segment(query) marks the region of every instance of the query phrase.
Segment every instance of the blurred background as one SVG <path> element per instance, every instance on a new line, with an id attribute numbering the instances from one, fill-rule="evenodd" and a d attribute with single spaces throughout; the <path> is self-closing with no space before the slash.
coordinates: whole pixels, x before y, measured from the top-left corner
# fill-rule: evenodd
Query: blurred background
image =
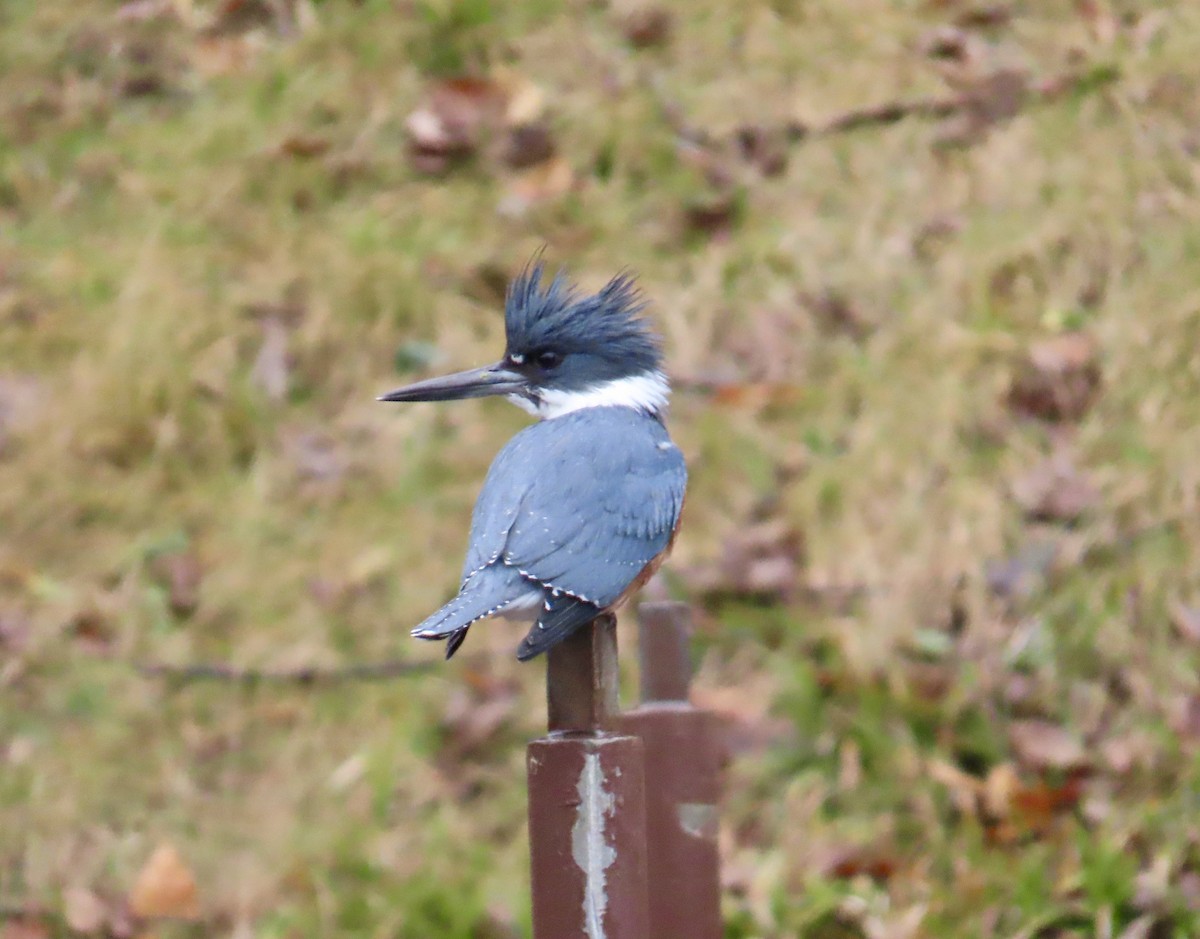
<path id="1" fill-rule="evenodd" d="M 1162 937 L 1200 934 L 1200 357 L 1200 7 L 1185 0 L 776 0 L 772 3 L 407 0 L 4 0 L 0 23 L 0 937 L 139 935 L 517 937 L 529 931 L 523 744 L 544 728 L 543 665 L 514 662 L 519 626 L 476 629 L 451 664 L 406 631 L 455 590 L 473 501 L 492 456 L 528 419 L 502 402 L 385 407 L 374 396 L 417 376 L 493 361 L 502 349 L 504 285 L 538 250 L 590 289 L 624 268 L 640 276 L 677 385 L 670 424 L 693 476 L 678 548 L 650 591 L 696 608 L 697 701 L 720 712 L 732 758 L 723 813 L 724 906 L 730 937 Z M 153 663 L 292 671 L 394 660 L 426 661 L 429 669 L 379 682 L 192 681 L 145 671 Z"/>

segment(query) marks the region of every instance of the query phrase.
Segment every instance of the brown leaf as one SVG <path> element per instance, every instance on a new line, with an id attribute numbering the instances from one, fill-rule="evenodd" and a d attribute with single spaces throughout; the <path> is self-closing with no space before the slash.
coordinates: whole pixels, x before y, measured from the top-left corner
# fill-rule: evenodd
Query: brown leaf
<path id="1" fill-rule="evenodd" d="M 129 906 L 134 915 L 143 918 L 197 919 L 200 911 L 196 884 L 192 873 L 174 847 L 165 842 L 155 850 L 139 874 L 129 897 Z"/>
<path id="2" fill-rule="evenodd" d="M 1171 726 L 1179 736 L 1192 740 L 1200 740 L 1200 694 L 1187 694 L 1179 696 L 1173 703 L 1171 710 Z"/>
<path id="3" fill-rule="evenodd" d="M 1179 637 L 1190 643 L 1200 645 L 1200 608 L 1183 604 L 1176 601 L 1171 604 L 1170 611 L 1170 622 Z"/>
<path id="4" fill-rule="evenodd" d="M 716 237 L 725 238 L 730 234 L 737 220 L 741 204 L 738 194 L 733 191 L 725 191 L 700 196 L 686 203 L 682 212 L 686 229 Z"/>
<path id="5" fill-rule="evenodd" d="M 673 26 L 673 18 L 669 10 L 653 6 L 645 6 L 633 11 L 626 16 L 622 24 L 622 30 L 629 43 L 636 48 L 645 48 L 665 45 L 670 39 Z"/>
<path id="6" fill-rule="evenodd" d="M 960 814 L 970 817 L 977 816 L 984 789 L 982 780 L 964 771 L 952 763 L 939 759 L 933 759 L 927 766 L 927 773 L 932 780 L 945 787 L 955 807 Z"/>
<path id="7" fill-rule="evenodd" d="M 1068 332 L 1034 343 L 1017 366 L 1008 397 L 1010 406 L 1022 415 L 1054 422 L 1078 421 L 1093 404 L 1101 386 L 1101 374 L 1096 343 L 1088 335 L 1080 332 Z"/>
<path id="8" fill-rule="evenodd" d="M 91 891 L 86 888 L 76 886 L 64 891 L 63 898 L 64 918 L 72 931 L 85 934 L 99 932 L 105 925 L 107 918 L 107 910 L 105 904 Z"/>
<path id="9" fill-rule="evenodd" d="M 1012 794 L 1012 803 L 1015 816 L 1028 830 L 1043 831 L 1050 824 L 1055 816 L 1076 806 L 1082 796 L 1085 777 L 1081 772 L 1070 773 L 1062 784 L 1052 784 L 1041 782 L 1017 787 Z"/>
<path id="10" fill-rule="evenodd" d="M 1083 746 L 1077 738 L 1063 727 L 1045 720 L 1030 719 L 1013 722 L 1009 728 L 1009 741 L 1017 758 L 1024 766 L 1037 771 L 1052 770 L 1064 771 L 1081 769 L 1089 766 L 1089 760 Z"/>
<path id="11" fill-rule="evenodd" d="M 1078 472 L 1068 455 L 1060 452 L 1038 464 L 1014 480 L 1012 488 L 1014 498 L 1029 520 L 1049 522 L 1074 522 L 1096 505 L 1099 499 L 1099 492 L 1086 476 Z"/>
<path id="12" fill-rule="evenodd" d="M 199 603 L 199 589 L 203 573 L 203 569 L 197 556 L 192 551 L 182 551 L 162 554 L 155 558 L 152 566 L 154 574 L 168 589 L 168 603 L 173 613 L 178 616 L 187 616 L 194 612 Z"/>
<path id="13" fill-rule="evenodd" d="M 93 606 L 87 606 L 76 611 L 69 620 L 68 629 L 71 636 L 79 641 L 80 645 L 93 654 L 102 655 L 110 651 L 115 638 L 110 617 L 102 610 Z"/>
<path id="14" fill-rule="evenodd" d="M 515 169 L 524 169 L 549 160 L 555 155 L 555 144 L 548 127 L 542 123 L 532 123 L 515 126 L 509 131 L 502 157 L 503 161 L 509 166 Z"/>
<path id="15" fill-rule="evenodd" d="M 210 78 L 244 73 L 248 70 L 267 43 L 258 34 L 253 33 L 246 35 L 206 35 L 197 39 L 190 49 L 190 61 L 193 69 L 203 77 Z"/>
<path id="16" fill-rule="evenodd" d="M 841 879 L 851 879 L 862 875 L 882 884 L 891 878 L 899 866 L 895 857 L 871 846 L 847 846 L 830 852 L 828 857 L 824 859 L 823 872 L 826 877 Z"/>
<path id="17" fill-rule="evenodd" d="M 487 135 L 502 124 L 508 99 L 500 85 L 488 78 L 464 76 L 440 81 L 428 88 L 424 99 L 408 117 L 405 126 L 410 138 L 412 155 L 415 167 L 424 172 L 441 172 L 447 168 L 451 160 L 475 153 Z"/>
<path id="18" fill-rule="evenodd" d="M 517 698 L 512 689 L 506 687 L 501 692 L 482 697 L 463 688 L 456 689 L 449 697 L 441 726 L 449 734 L 449 742 L 454 752 L 460 755 L 475 751 L 495 737 L 499 731 L 509 723 L 515 711 Z"/>
<path id="19" fill-rule="evenodd" d="M 1009 68 L 996 70 L 982 78 L 971 88 L 968 98 L 968 109 L 978 123 L 988 126 L 1008 120 L 1019 113 L 1026 99 L 1029 88 L 1029 76 L 1022 70 Z"/>
<path id="20" fill-rule="evenodd" d="M 805 551 L 802 534 L 783 519 L 774 518 L 745 524 L 732 531 L 725 541 L 723 554 L 719 562 L 680 571 L 692 590 L 703 595 L 709 600 L 727 598 L 754 598 L 773 603 L 793 595 L 799 588 L 799 577 Z"/>
<path id="21" fill-rule="evenodd" d="M 14 657 L 23 651 L 28 644 L 31 633 L 30 624 L 27 616 L 15 610 L 0 609 L 0 652 L 4 652 L 4 657 Z"/>
<path id="22" fill-rule="evenodd" d="M 941 26 L 922 37 L 919 43 L 920 52 L 929 58 L 963 63 L 976 59 L 981 53 L 979 40 L 966 30 L 950 26 Z"/>
<path id="23" fill-rule="evenodd" d="M 955 24 L 960 27 L 975 29 L 995 28 L 1009 24 L 1013 18 L 1014 11 L 1011 5 L 1001 2 L 979 3 L 960 13 L 955 19 Z"/>
<path id="24" fill-rule="evenodd" d="M 510 128 L 539 123 L 543 118 L 546 107 L 544 90 L 529 78 L 513 69 L 501 66 L 494 70 L 491 77 L 497 86 L 504 99 L 503 123 Z"/>
<path id="25" fill-rule="evenodd" d="M 858 341 L 864 338 L 873 330 L 873 325 L 856 300 L 837 290 L 830 288 L 826 288 L 817 293 L 801 292 L 799 299 L 822 329 L 832 334 L 846 335 Z"/>
<path id="26" fill-rule="evenodd" d="M 311 134 L 297 133 L 287 136 L 279 145 L 279 151 L 282 155 L 300 159 L 311 159 L 325 154 L 330 149 L 331 141 L 327 138 Z"/>
<path id="27" fill-rule="evenodd" d="M 764 177 L 771 177 L 779 175 L 786 170 L 788 162 L 787 141 L 783 131 L 765 127 L 760 125 L 748 125 L 737 129 L 735 140 L 741 157 L 756 167 Z"/>
<path id="28" fill-rule="evenodd" d="M 499 203 L 497 210 L 504 217 L 519 217 L 527 212 L 534 204 L 564 196 L 576 186 L 576 177 L 570 164 L 563 157 L 555 157 L 525 170 L 513 178 L 508 185 L 506 194 Z"/>
<path id="29" fill-rule="evenodd" d="M 50 939 L 52 934 L 50 927 L 44 918 L 29 914 L 6 919 L 0 929 L 0 939 Z"/>
<path id="30" fill-rule="evenodd" d="M 720 729 L 720 747 L 723 754 L 730 756 L 763 751 L 770 748 L 789 744 L 795 738 L 795 726 L 790 720 L 770 715 L 768 695 L 761 691 L 748 690 L 743 687 L 716 687 L 694 686 L 690 697 L 694 705 L 715 715 Z"/>
<path id="31" fill-rule="evenodd" d="M 310 25 L 311 15 L 304 0 L 219 0 L 212 11 L 210 20 L 204 29 L 205 35 L 225 35 L 246 34 L 258 31 L 269 30 L 281 35 L 290 35 Z"/>

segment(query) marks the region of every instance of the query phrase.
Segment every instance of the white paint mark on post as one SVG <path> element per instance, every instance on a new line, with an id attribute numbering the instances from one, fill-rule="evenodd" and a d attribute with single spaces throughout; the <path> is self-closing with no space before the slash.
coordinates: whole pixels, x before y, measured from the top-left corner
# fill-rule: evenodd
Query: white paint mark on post
<path id="1" fill-rule="evenodd" d="M 575 862 L 583 872 L 585 881 L 583 903 L 585 930 L 589 939 L 604 939 L 604 917 L 608 902 L 606 872 L 616 859 L 616 850 L 605 838 L 606 819 L 613 814 L 615 800 L 613 794 L 604 790 L 604 777 L 599 754 L 588 752 L 576 787 L 579 799 L 576 819 L 572 829 L 572 855 Z"/>
<path id="2" fill-rule="evenodd" d="M 716 838 L 718 820 L 716 806 L 708 803 L 680 803 L 677 807 L 678 817 L 681 829 L 690 836 L 701 839 L 711 840 Z"/>

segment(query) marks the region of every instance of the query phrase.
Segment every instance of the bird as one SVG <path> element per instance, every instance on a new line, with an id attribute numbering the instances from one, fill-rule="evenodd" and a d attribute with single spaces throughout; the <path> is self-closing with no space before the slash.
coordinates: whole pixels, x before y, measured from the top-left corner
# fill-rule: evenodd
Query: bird
<path id="1" fill-rule="evenodd" d="M 459 649 L 473 624 L 493 616 L 532 622 L 517 650 L 517 660 L 528 662 L 603 615 L 614 612 L 654 574 L 673 546 L 683 509 L 687 480 L 686 460 L 664 425 L 670 390 L 664 369 L 662 343 L 643 315 L 646 303 L 631 273 L 619 273 L 594 294 L 580 292 L 561 270 L 548 280 L 542 258 L 536 258 L 511 281 L 504 300 L 506 351 L 496 364 L 413 383 L 378 397 L 384 402 L 432 402 L 500 395 L 540 420 L 515 434 L 493 460 L 475 505 L 458 594 L 410 632 L 421 640 L 445 640 L 447 660 Z"/>

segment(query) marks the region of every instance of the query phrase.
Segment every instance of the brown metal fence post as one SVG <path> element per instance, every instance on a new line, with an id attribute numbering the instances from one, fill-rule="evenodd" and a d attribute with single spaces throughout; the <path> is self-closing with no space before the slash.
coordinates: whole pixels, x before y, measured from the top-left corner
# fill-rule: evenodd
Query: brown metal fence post
<path id="1" fill-rule="evenodd" d="M 547 652 L 547 692 L 550 734 L 528 745 L 527 761 L 534 939 L 650 939 L 647 898 L 646 814 L 643 740 L 614 731 L 617 710 L 616 618 L 607 614 Z"/>
<path id="2" fill-rule="evenodd" d="M 641 738 L 645 747 L 646 825 L 650 935 L 657 939 L 720 939 L 723 933 L 720 911 L 720 885 L 717 834 L 717 805 L 723 756 L 719 748 L 715 716 L 688 703 L 692 668 L 689 652 L 691 624 L 689 611 L 685 603 L 644 603 L 639 609 L 639 634 L 642 705 L 620 717 L 619 727 Z"/>

